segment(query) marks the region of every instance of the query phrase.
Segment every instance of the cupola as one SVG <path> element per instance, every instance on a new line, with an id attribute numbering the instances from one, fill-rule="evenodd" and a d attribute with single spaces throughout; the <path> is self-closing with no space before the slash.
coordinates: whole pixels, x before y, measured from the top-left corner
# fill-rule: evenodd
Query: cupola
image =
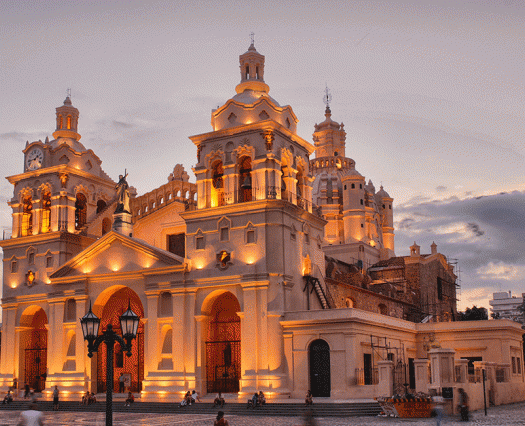
<path id="1" fill-rule="evenodd" d="M 53 134 L 54 139 L 63 138 L 70 138 L 79 141 L 81 137 L 81 135 L 77 133 L 79 113 L 78 109 L 73 106 L 69 94 L 65 100 L 62 106 L 56 108 L 56 130 Z"/>
<path id="2" fill-rule="evenodd" d="M 241 83 L 236 86 L 236 93 L 242 93 L 247 90 L 252 90 L 258 92 L 269 93 L 269 86 L 264 81 L 264 65 L 265 57 L 256 51 L 253 38 L 247 52 L 239 56 L 240 63 Z"/>

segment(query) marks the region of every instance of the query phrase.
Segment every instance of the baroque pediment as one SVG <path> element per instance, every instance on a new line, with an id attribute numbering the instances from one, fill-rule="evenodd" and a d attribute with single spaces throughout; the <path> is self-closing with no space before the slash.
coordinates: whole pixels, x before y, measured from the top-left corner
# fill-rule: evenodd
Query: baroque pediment
<path id="1" fill-rule="evenodd" d="M 50 276 L 51 279 L 69 277 L 103 275 L 115 273 L 144 272 L 153 269 L 184 265 L 184 258 L 150 245 L 138 239 L 128 237 L 113 231 L 104 236 L 63 265 Z"/>

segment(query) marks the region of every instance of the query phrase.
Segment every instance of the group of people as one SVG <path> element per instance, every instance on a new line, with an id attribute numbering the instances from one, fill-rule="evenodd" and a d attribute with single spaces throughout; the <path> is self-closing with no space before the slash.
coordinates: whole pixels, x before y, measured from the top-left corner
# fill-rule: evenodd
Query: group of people
<path id="1" fill-rule="evenodd" d="M 187 406 L 188 405 L 192 405 L 192 403 L 201 402 L 200 398 L 196 391 L 195 390 L 191 391 L 193 392 L 187 391 L 183 399 L 179 405 L 179 407 Z"/>
<path id="2" fill-rule="evenodd" d="M 87 391 L 86 392 L 82 397 L 81 405 L 90 405 L 96 402 L 96 397 L 94 393 Z"/>
<path id="3" fill-rule="evenodd" d="M 213 408 L 218 407 L 224 408 L 225 400 L 222 395 L 222 392 L 219 391 L 214 400 Z"/>
<path id="4" fill-rule="evenodd" d="M 263 406 L 266 402 L 266 400 L 263 392 L 259 390 L 259 393 L 255 392 L 253 396 L 249 399 L 248 398 L 247 408 L 255 408 L 258 406 Z"/>

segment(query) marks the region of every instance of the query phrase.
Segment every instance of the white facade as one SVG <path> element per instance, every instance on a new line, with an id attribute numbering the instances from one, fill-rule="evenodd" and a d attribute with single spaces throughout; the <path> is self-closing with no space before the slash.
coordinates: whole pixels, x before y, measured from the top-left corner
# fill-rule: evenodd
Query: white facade
<path id="1" fill-rule="evenodd" d="M 79 142 L 78 111 L 68 98 L 57 110 L 55 141 L 35 141 L 25 147 L 23 172 L 7 178 L 13 186 L 13 238 L 0 242 L 4 253 L 2 346 L 0 356 L 0 388 L 7 389 L 16 380 L 47 392 L 57 384 L 64 394 L 77 398 L 84 391 L 102 392 L 110 384 L 105 383 L 106 359 L 103 347 L 89 360 L 79 321 L 91 305 L 94 313 L 101 318 L 101 331 L 110 324 L 117 330 L 119 316 L 129 305 L 142 318 L 130 360 L 116 349 L 114 371 L 130 376 L 130 389 L 146 399 L 175 398 L 194 388 L 200 393 L 235 392 L 241 398 L 260 389 L 273 398 L 302 397 L 309 387 L 315 395 L 345 398 L 377 396 L 382 388 L 363 372 L 371 372 L 384 358 L 370 345 L 371 338 L 397 346 L 397 360 L 407 362 L 428 358 L 430 337 L 440 336 L 441 341 L 460 355 L 508 365 L 523 358 L 520 326 L 509 321 L 474 324 L 418 324 L 359 309 L 329 309 L 322 288 L 326 254 L 349 262 L 354 256 L 365 264 L 394 254 L 392 198 L 381 188 L 379 192 L 356 171 L 354 161 L 345 157 L 344 127 L 332 121 L 328 109 L 325 122 L 316 127 L 314 145 L 296 134 L 297 118 L 290 106 L 282 106 L 269 95 L 269 87 L 264 81 L 264 58 L 252 45 L 240 58 L 241 81 L 234 96 L 211 114 L 211 131 L 190 137 L 197 150 L 196 182 L 192 184 L 179 164 L 163 186 L 131 200 L 130 227 L 115 226 L 115 182 L 102 171 L 98 157 Z M 497 347 L 486 342 L 504 330 L 506 337 Z M 511 377 L 518 390 L 524 387 L 523 371 Z M 318 148 L 320 153 L 314 161 L 309 159 Z M 319 207 L 312 202 L 313 187 Z"/>
<path id="2" fill-rule="evenodd" d="M 493 293 L 493 298 L 489 301 L 491 313 L 499 318 L 511 319 L 511 320 L 522 323 L 524 322 L 524 313 L 517 309 L 522 303 L 523 305 L 525 293 L 523 293 L 521 297 L 512 296 L 511 291 L 507 292 L 499 292 Z"/>

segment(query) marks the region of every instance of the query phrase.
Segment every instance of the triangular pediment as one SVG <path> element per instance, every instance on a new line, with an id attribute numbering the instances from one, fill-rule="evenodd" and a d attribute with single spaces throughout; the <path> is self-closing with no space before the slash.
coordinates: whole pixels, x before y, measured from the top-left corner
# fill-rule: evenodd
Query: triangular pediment
<path id="1" fill-rule="evenodd" d="M 104 236 L 67 262 L 51 275 L 51 279 L 55 278 L 111 274 L 116 273 L 124 273 L 145 271 L 173 266 L 181 266 L 185 260 L 179 256 L 152 246 L 140 240 L 128 237 L 113 231 Z"/>

